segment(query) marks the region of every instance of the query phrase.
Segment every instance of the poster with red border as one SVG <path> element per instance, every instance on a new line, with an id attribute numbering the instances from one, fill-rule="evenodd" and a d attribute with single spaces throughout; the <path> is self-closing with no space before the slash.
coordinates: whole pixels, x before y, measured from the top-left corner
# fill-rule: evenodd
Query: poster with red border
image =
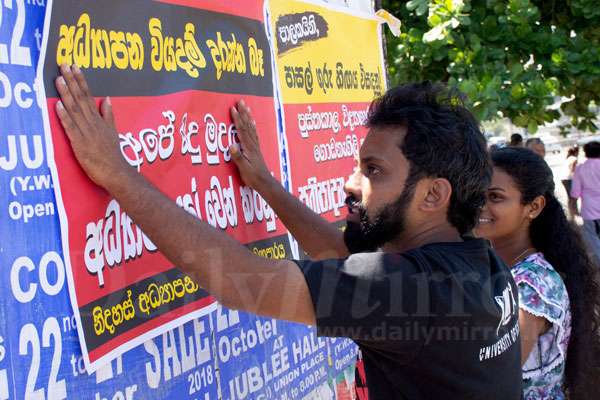
<path id="1" fill-rule="evenodd" d="M 132 0 L 53 0 L 48 2 L 39 70 L 46 140 L 61 226 L 61 235 L 70 296 L 86 368 L 90 372 L 122 353 L 180 324 L 211 311 L 215 305 L 214 299 L 196 282 L 181 272 L 163 256 L 114 199 L 88 179 L 76 161 L 54 110 L 58 100 L 54 82 L 61 64 L 76 64 L 82 69 L 97 100 L 110 96 L 113 107 L 122 155 L 130 165 L 187 211 L 245 244 L 256 254 L 274 258 L 289 257 L 291 251 L 285 229 L 262 198 L 242 184 L 227 148 L 235 141 L 235 129 L 229 115 L 229 108 L 242 97 L 255 112 L 255 116 L 267 164 L 277 179 L 281 177 L 273 91 L 273 78 L 270 48 L 264 27 L 262 3 L 253 1 L 248 7 L 240 7 L 237 1 L 172 0 L 166 1 Z"/>
<path id="2" fill-rule="evenodd" d="M 343 228 L 345 213 L 343 185 L 355 166 L 355 156 L 367 132 L 365 125 L 370 102 L 384 92 L 386 86 L 380 22 L 375 16 L 317 2 L 294 0 L 269 0 L 265 7 L 269 24 L 269 35 L 274 56 L 275 72 L 280 92 L 284 119 L 283 127 L 285 140 L 289 150 L 287 161 L 291 192 L 315 212 L 331 222 Z"/>

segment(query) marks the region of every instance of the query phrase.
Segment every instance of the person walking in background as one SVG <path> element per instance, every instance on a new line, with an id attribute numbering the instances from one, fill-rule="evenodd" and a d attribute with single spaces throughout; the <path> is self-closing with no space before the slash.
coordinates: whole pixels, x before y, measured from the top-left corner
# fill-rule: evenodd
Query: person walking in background
<path id="1" fill-rule="evenodd" d="M 571 193 L 572 181 L 576 167 L 578 162 L 579 148 L 576 144 L 567 150 L 567 154 L 566 163 L 563 173 L 563 177 L 561 181 L 564 187 L 568 197 L 568 202 L 569 218 L 572 222 L 578 213 L 577 208 L 577 199 L 572 197 L 571 198 Z"/>
<path id="2" fill-rule="evenodd" d="M 543 141 L 539 138 L 528 138 L 525 144 L 525 147 L 531 150 L 535 153 L 539 155 L 540 157 L 545 158 L 546 152 L 545 145 Z"/>
<path id="3" fill-rule="evenodd" d="M 573 178 L 571 192 L 571 196 L 576 199 L 581 198 L 581 216 L 583 220 L 583 227 L 584 237 L 595 260 L 597 266 L 600 266 L 600 142 L 594 141 L 586 144 L 583 149 L 587 160 L 576 168 Z"/>
<path id="4" fill-rule="evenodd" d="M 510 140 L 509 146 L 512 147 L 523 147 L 523 137 L 519 133 L 515 133 L 511 135 Z"/>
<path id="5" fill-rule="evenodd" d="M 490 154 L 494 168 L 492 181 L 476 232 L 480 236 L 490 240 L 496 252 L 510 267 L 518 289 L 519 301 L 524 399 L 568 399 L 573 400 L 597 398 L 596 386 L 600 372 L 598 358 L 600 354 L 600 288 L 597 281 L 596 269 L 587 254 L 581 236 L 568 221 L 561 205 L 554 194 L 554 182 L 551 169 L 543 159 L 529 150 L 516 148 L 505 148 Z"/>

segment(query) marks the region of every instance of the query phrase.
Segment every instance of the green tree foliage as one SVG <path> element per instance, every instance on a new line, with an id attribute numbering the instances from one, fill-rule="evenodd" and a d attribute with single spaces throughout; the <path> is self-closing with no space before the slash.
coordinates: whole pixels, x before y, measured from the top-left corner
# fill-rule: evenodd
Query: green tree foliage
<path id="1" fill-rule="evenodd" d="M 402 34 L 398 39 L 387 32 L 388 62 L 391 80 L 393 84 L 418 80 L 440 80 L 456 86 L 466 93 L 473 109 L 481 120 L 491 120 L 501 117 L 510 118 L 515 125 L 525 127 L 531 132 L 535 132 L 538 126 L 558 119 L 561 113 L 551 107 L 557 96 L 569 98 L 561 107 L 563 113 L 570 117 L 571 125 L 577 129 L 595 131 L 595 115 L 590 108 L 595 104 L 600 106 L 600 2 L 596 0 L 415 0 L 405 1 L 383 0 L 383 7 L 402 20 Z"/>

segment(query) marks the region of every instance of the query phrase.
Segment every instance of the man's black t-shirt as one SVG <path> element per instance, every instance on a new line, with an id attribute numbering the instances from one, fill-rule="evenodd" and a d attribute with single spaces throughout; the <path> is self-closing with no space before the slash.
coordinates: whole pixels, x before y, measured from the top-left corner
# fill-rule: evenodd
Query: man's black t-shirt
<path id="1" fill-rule="evenodd" d="M 297 261 L 305 276 L 315 308 L 317 331 L 320 336 L 352 337 L 361 349 L 370 399 L 497 399 L 508 400 L 521 398 L 520 342 L 518 320 L 518 293 L 509 270 L 483 239 L 469 239 L 464 242 L 429 244 L 401 254 L 383 253 L 369 253 L 355 254 L 344 260 Z"/>

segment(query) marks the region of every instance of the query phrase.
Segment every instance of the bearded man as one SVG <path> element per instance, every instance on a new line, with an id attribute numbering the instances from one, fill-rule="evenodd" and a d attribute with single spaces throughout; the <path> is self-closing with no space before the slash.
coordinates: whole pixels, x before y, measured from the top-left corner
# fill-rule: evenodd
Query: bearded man
<path id="1" fill-rule="evenodd" d="M 353 338 L 361 350 L 368 393 L 370 399 L 521 399 L 521 374 L 516 289 L 509 271 L 484 240 L 471 238 L 491 175 L 485 141 L 474 118 L 444 87 L 427 83 L 395 87 L 372 104 L 368 123 L 370 130 L 359 152 L 356 169 L 346 184 L 348 212 L 346 231 L 342 234 L 284 190 L 270 175 L 262 158 L 255 127 L 248 108 L 241 102 L 230 110 L 241 141 L 230 149 L 244 181 L 262 194 L 312 259 L 300 261 L 264 259 L 255 255 L 233 239 L 184 211 L 126 164 L 120 152 L 109 99 L 103 101 L 98 113 L 81 70 L 64 65 L 55 84 L 61 97 L 56 110 L 80 165 L 92 180 L 112 195 L 169 260 L 190 275 L 225 306 L 262 315 L 316 326 L 319 335 Z"/>

